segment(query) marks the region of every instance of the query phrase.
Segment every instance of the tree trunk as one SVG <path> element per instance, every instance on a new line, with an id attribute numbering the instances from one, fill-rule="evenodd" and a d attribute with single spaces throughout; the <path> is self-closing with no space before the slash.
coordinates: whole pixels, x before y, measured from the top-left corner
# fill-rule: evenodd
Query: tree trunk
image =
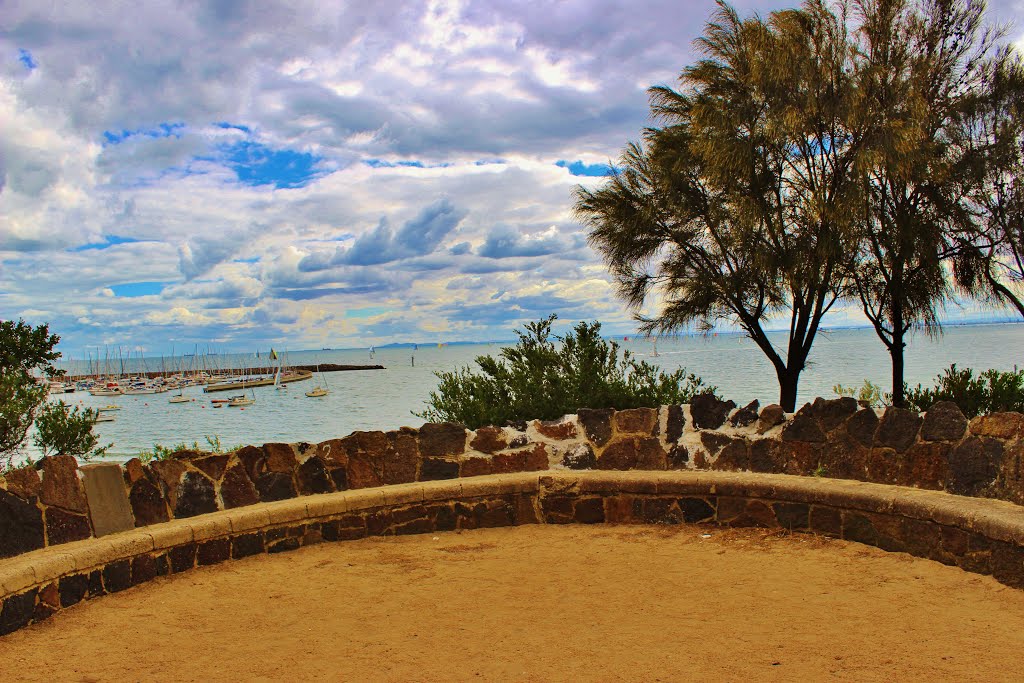
<path id="1" fill-rule="evenodd" d="M 800 370 L 798 365 L 797 369 L 790 367 L 777 369 L 777 376 L 780 388 L 780 397 L 779 402 L 785 412 L 794 412 L 796 403 Z"/>
<path id="2" fill-rule="evenodd" d="M 904 366 L 905 332 L 901 305 L 895 305 L 893 309 L 893 320 L 892 343 L 889 348 L 892 364 L 892 386 L 893 406 L 901 408 L 905 407 L 904 384 Z"/>

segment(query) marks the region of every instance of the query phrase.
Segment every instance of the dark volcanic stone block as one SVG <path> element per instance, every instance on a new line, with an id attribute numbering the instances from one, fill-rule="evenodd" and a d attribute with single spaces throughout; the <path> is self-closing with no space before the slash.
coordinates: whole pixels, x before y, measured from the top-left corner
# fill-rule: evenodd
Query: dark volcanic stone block
<path id="1" fill-rule="evenodd" d="M 759 416 L 757 431 L 759 434 L 763 434 L 785 421 L 785 411 L 779 404 L 770 404 L 762 409 Z"/>
<path id="2" fill-rule="evenodd" d="M 842 536 L 843 529 L 841 512 L 837 509 L 823 506 L 812 506 L 810 512 L 809 522 L 811 530 L 821 534 L 839 537 Z"/>
<path id="3" fill-rule="evenodd" d="M 962 495 L 977 495 L 980 491 L 994 482 L 997 476 L 1003 460 L 1003 445 L 999 440 L 976 437 L 969 437 L 958 446 L 949 454 L 949 481 L 946 489 L 951 493 Z"/>
<path id="4" fill-rule="evenodd" d="M 135 520 L 135 526 L 138 527 L 161 523 L 169 520 L 169 516 L 166 503 L 159 489 L 147 479 L 143 478 L 138 480 L 133 484 L 129 493 L 129 500 Z"/>
<path id="5" fill-rule="evenodd" d="M 729 414 L 737 405 L 732 401 L 722 401 L 710 393 L 694 396 L 690 404 L 690 415 L 696 429 L 716 429 L 724 424 Z"/>
<path id="6" fill-rule="evenodd" d="M 3 476 L 6 481 L 7 492 L 27 500 L 40 495 L 41 487 L 41 481 L 39 473 L 33 465 L 27 465 L 20 468 L 13 469 L 6 472 Z"/>
<path id="7" fill-rule="evenodd" d="M 235 464 L 226 470 L 220 488 L 221 499 L 225 510 L 254 504 L 260 501 L 259 495 L 243 464 Z"/>
<path id="8" fill-rule="evenodd" d="M 681 437 L 684 431 L 685 425 L 685 414 L 682 406 L 678 405 L 670 405 L 667 409 L 666 438 L 668 443 L 673 444 L 677 442 Z"/>
<path id="9" fill-rule="evenodd" d="M 177 501 L 174 512 L 175 519 L 185 518 L 217 511 L 217 505 L 213 482 L 204 475 L 198 472 L 189 471 L 185 474 L 179 487 Z"/>
<path id="10" fill-rule="evenodd" d="M 688 523 L 696 523 L 712 521 L 715 517 L 715 509 L 706 500 L 699 498 L 686 497 L 678 499 L 677 504 L 682 514 L 684 521 Z"/>
<path id="11" fill-rule="evenodd" d="M 451 479 L 459 477 L 459 463 L 454 461 L 445 460 L 440 458 L 424 458 L 421 464 L 420 476 L 420 480 L 425 481 Z"/>
<path id="12" fill-rule="evenodd" d="M 848 434 L 864 447 L 871 448 L 874 442 L 874 437 L 879 421 L 874 409 L 866 408 L 859 411 L 847 420 L 846 427 Z"/>
<path id="13" fill-rule="evenodd" d="M 574 520 L 578 523 L 590 524 L 595 523 L 603 523 L 605 519 L 603 504 L 603 499 L 599 497 L 579 499 L 575 502 L 574 509 Z"/>
<path id="14" fill-rule="evenodd" d="M 107 592 L 103 584 L 103 577 L 101 569 L 92 570 L 88 575 L 88 598 L 90 599 L 104 595 Z"/>
<path id="15" fill-rule="evenodd" d="M 70 513 L 55 507 L 46 508 L 45 515 L 48 545 L 53 545 L 87 539 L 92 536 L 91 529 L 88 518 L 84 515 Z"/>
<path id="16" fill-rule="evenodd" d="M 959 441 L 967 430 L 968 422 L 959 407 L 954 403 L 947 401 L 934 403 L 927 411 L 921 429 L 921 438 L 926 441 Z"/>
<path id="17" fill-rule="evenodd" d="M 598 447 L 603 446 L 608 442 L 612 434 L 611 417 L 614 411 L 610 409 L 592 409 L 580 408 L 577 414 L 578 419 L 588 439 Z"/>
<path id="18" fill-rule="evenodd" d="M 577 470 L 592 469 L 596 466 L 596 458 L 593 449 L 589 444 L 583 443 L 579 443 L 569 448 L 565 453 L 562 460 L 563 464 L 568 468 Z"/>
<path id="19" fill-rule="evenodd" d="M 212 480 L 219 480 L 224 473 L 229 457 L 227 454 L 216 454 L 192 459 L 191 464 L 208 476 Z"/>
<path id="20" fill-rule="evenodd" d="M 388 448 L 385 454 L 383 466 L 383 480 L 385 484 L 398 484 L 416 481 L 417 473 L 420 457 L 418 443 L 415 432 L 403 430 L 387 431 Z"/>
<path id="21" fill-rule="evenodd" d="M 295 452 L 290 444 L 284 443 L 268 443 L 263 446 L 263 451 L 265 455 L 265 465 L 267 471 L 287 474 L 291 474 L 295 469 L 298 463 Z"/>
<path id="22" fill-rule="evenodd" d="M 858 404 L 855 398 L 849 397 L 842 397 L 834 399 L 825 399 L 818 396 L 814 402 L 805 406 L 800 412 L 805 412 L 816 420 L 824 432 L 830 432 L 841 424 L 858 411 Z"/>
<path id="23" fill-rule="evenodd" d="M 825 434 L 814 417 L 801 409 L 794 417 L 792 421 L 783 428 L 782 433 L 782 441 L 810 442 L 825 442 Z"/>
<path id="24" fill-rule="evenodd" d="M 26 592 L 9 596 L 3 601 L 2 609 L 0 609 L 0 635 L 5 635 L 13 632 L 27 625 L 31 622 L 35 610 L 37 589 L 32 589 Z"/>
<path id="25" fill-rule="evenodd" d="M 77 460 L 68 454 L 43 458 L 42 469 L 43 473 L 40 500 L 48 506 L 56 506 L 74 512 L 87 513 L 87 504 L 84 490 L 78 476 L 78 469 Z"/>
<path id="26" fill-rule="evenodd" d="M 744 427 L 749 425 L 758 420 L 759 401 L 755 399 L 746 406 L 735 412 L 729 420 L 732 425 L 736 427 Z"/>
<path id="27" fill-rule="evenodd" d="M 231 555 L 233 559 L 238 559 L 258 554 L 263 552 L 264 548 L 263 535 L 261 531 L 253 533 L 236 536 L 231 539 Z"/>
<path id="28" fill-rule="evenodd" d="M 991 559 L 992 576 L 1004 584 L 1016 588 L 1024 588 L 1024 549 L 1011 544 L 999 542 L 993 544 Z"/>
<path id="29" fill-rule="evenodd" d="M 638 408 L 616 411 L 613 416 L 616 431 L 620 433 L 634 433 L 649 436 L 653 435 L 658 424 L 658 412 L 651 408 Z"/>
<path id="30" fill-rule="evenodd" d="M 143 554 L 132 558 L 131 565 L 131 579 L 132 585 L 138 585 L 151 580 L 157 576 L 157 566 L 155 558 L 151 555 L 147 554 Z"/>
<path id="31" fill-rule="evenodd" d="M 127 559 L 108 563 L 102 570 L 103 576 L 103 583 L 106 591 L 110 593 L 118 592 L 126 589 L 132 586 L 131 573 L 131 562 Z"/>
<path id="32" fill-rule="evenodd" d="M 59 578 L 59 593 L 61 606 L 65 608 L 78 603 L 86 597 L 89 587 L 89 578 L 87 574 L 74 574 Z"/>
<path id="33" fill-rule="evenodd" d="M 170 565 L 172 573 L 177 573 L 194 568 L 196 555 L 197 543 L 188 543 L 170 549 L 168 553 L 170 561 Z"/>
<path id="34" fill-rule="evenodd" d="M 0 489 L 0 557 L 10 557 L 43 547 L 44 543 L 44 528 L 41 510 L 34 503 L 6 491 Z"/>
<path id="35" fill-rule="evenodd" d="M 484 453 L 492 454 L 509 446 L 503 434 L 503 430 L 497 427 L 491 426 L 486 426 L 477 429 L 470 445 L 472 449 Z"/>
<path id="36" fill-rule="evenodd" d="M 629 470 L 634 469 L 657 470 L 664 470 L 667 466 L 666 454 L 658 439 L 654 437 L 640 437 L 631 436 L 621 438 L 608 445 L 597 460 L 597 468 L 608 470 Z"/>
<path id="37" fill-rule="evenodd" d="M 901 408 L 889 407 L 885 411 L 874 435 L 875 445 L 892 448 L 898 452 L 904 452 L 915 442 L 922 422 L 921 417 L 915 412 Z"/>
<path id="38" fill-rule="evenodd" d="M 786 529 L 793 530 L 803 530 L 808 528 L 809 524 L 810 509 L 809 505 L 801 503 L 793 503 L 777 502 L 772 505 L 777 520 L 780 526 Z"/>
<path id="39" fill-rule="evenodd" d="M 296 494 L 292 478 L 289 474 L 273 472 L 268 472 L 256 478 L 256 488 L 259 494 L 261 502 L 268 502 L 287 499 L 294 498 Z"/>
<path id="40" fill-rule="evenodd" d="M 231 539 L 227 538 L 209 540 L 199 544 L 197 552 L 197 562 L 199 566 L 205 566 L 219 563 L 230 559 L 231 553 Z"/>
<path id="41" fill-rule="evenodd" d="M 333 484 L 324 464 L 317 456 L 312 456 L 298 467 L 296 476 L 300 495 L 327 493 L 334 490 Z"/>
<path id="42" fill-rule="evenodd" d="M 425 458 L 434 457 L 456 456 L 465 452 L 467 432 L 462 424 L 446 422 L 448 423 L 427 423 L 420 428 L 418 438 L 420 455 Z"/>

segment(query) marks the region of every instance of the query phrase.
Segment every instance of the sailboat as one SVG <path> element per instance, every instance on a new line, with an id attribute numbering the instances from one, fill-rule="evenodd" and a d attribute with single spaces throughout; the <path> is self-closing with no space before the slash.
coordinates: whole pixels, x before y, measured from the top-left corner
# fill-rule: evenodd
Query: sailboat
<path id="1" fill-rule="evenodd" d="M 288 385 L 282 384 L 280 380 L 283 361 L 277 353 L 271 348 L 271 359 L 278 359 L 278 365 L 274 377 L 274 386 L 275 390 L 286 390 Z"/>
<path id="2" fill-rule="evenodd" d="M 319 365 L 317 365 L 317 372 L 323 381 L 323 385 L 318 384 L 311 390 L 304 393 L 308 397 L 323 397 L 329 394 L 329 390 L 326 385 L 326 380 L 322 373 L 319 370 Z"/>
<path id="3" fill-rule="evenodd" d="M 253 405 L 255 402 L 255 396 L 251 389 L 251 398 L 243 394 L 238 395 L 231 398 L 226 402 L 229 407 L 243 407 Z"/>
<path id="4" fill-rule="evenodd" d="M 191 401 L 191 399 L 183 396 L 183 385 L 181 385 L 177 395 L 173 396 L 169 399 L 169 403 L 174 404 L 187 403 Z"/>

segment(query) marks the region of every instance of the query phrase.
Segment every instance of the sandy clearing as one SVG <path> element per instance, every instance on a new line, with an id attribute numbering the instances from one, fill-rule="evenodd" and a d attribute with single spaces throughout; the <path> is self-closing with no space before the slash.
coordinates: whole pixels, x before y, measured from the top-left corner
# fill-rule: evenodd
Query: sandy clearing
<path id="1" fill-rule="evenodd" d="M 527 526 L 319 545 L 280 555 L 253 557 L 158 580 L 131 590 L 79 605 L 43 623 L 0 639 L 0 680 L 81 681 L 118 680 L 374 680 L 397 681 L 498 680 L 562 681 L 581 680 L 821 680 L 880 681 L 916 679 L 975 681 L 1020 680 L 1024 649 L 1024 593 L 959 569 L 843 541 L 757 530 L 725 530 L 712 527 L 576 526 Z"/>

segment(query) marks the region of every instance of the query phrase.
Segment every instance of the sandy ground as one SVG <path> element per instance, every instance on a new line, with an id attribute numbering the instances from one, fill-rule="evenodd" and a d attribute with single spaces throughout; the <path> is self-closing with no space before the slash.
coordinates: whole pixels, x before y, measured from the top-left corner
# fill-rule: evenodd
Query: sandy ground
<path id="1" fill-rule="evenodd" d="M 532 526 L 319 545 L 276 556 L 259 556 L 162 579 L 75 607 L 47 621 L 0 639 L 0 681 L 247 680 L 443 681 L 450 680 L 606 681 L 939 680 L 981 681 L 1020 680 L 1024 649 L 1024 592 L 1006 588 L 991 579 L 930 562 L 841 541 L 763 531 L 691 527 L 586 527 Z"/>

